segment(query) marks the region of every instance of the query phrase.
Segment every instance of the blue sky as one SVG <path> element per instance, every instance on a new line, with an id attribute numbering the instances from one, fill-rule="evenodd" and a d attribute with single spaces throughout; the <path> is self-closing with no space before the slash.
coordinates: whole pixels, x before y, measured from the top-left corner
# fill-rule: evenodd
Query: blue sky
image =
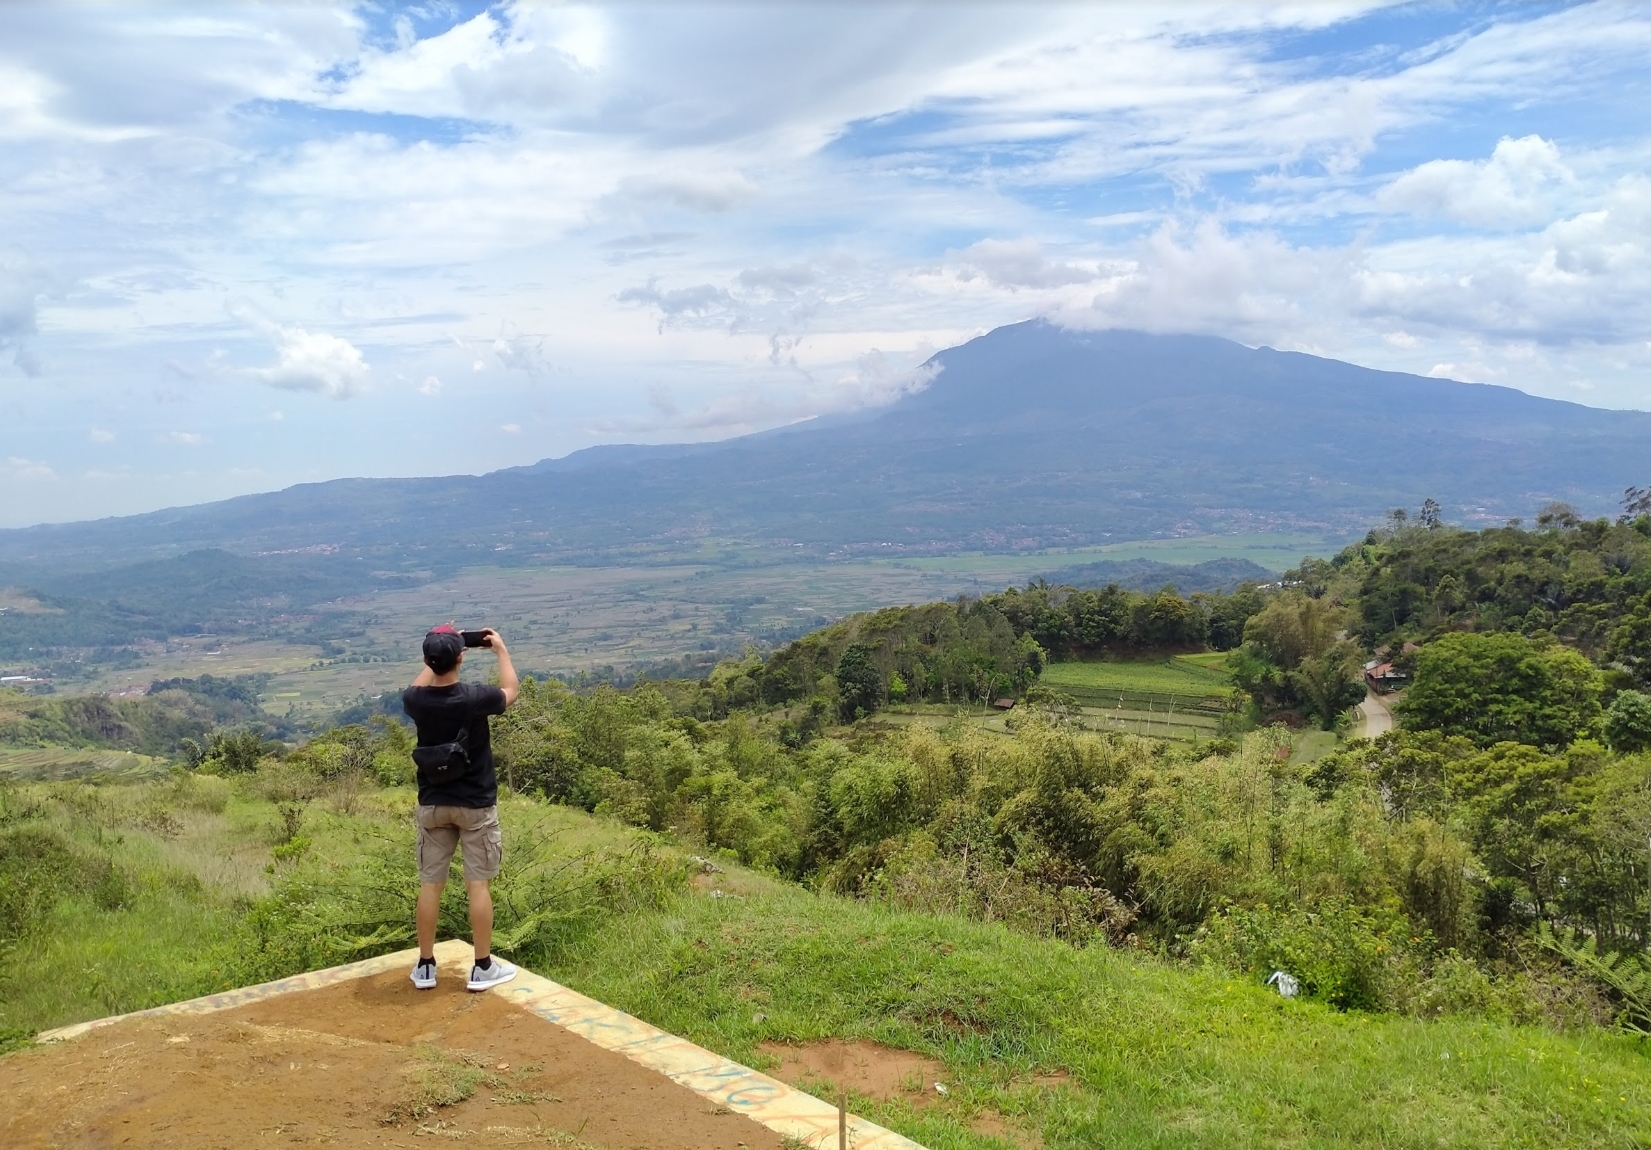
<path id="1" fill-rule="evenodd" d="M 0 527 L 127 513 L 340 476 L 481 472 L 605 442 L 716 438 L 897 398 L 928 354 L 1001 324 L 1041 315 L 1070 326 L 1190 331 L 1609 407 L 1651 408 L 1651 13 L 1622 4 L 937 5 L 132 5 L 0 5 Z"/>

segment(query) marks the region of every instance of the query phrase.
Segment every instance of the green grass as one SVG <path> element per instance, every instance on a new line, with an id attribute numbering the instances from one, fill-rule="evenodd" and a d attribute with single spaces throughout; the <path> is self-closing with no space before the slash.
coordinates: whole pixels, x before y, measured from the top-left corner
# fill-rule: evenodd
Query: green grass
<path id="1" fill-rule="evenodd" d="M 531 964 L 540 972 L 740 1061 L 764 1068 L 760 1042 L 865 1037 L 942 1059 L 950 1098 L 924 1110 L 855 1098 L 853 1108 L 937 1150 L 1002 1150 L 1004 1143 L 969 1131 L 970 1121 L 989 1109 L 1057 1148 L 1422 1147 L 1651 1146 L 1651 1057 L 1646 1044 L 1596 1031 L 1569 1035 L 1490 1022 L 1342 1014 L 1311 1002 L 1286 1002 L 1249 979 L 1099 946 L 1082 950 L 956 917 L 897 912 L 881 905 L 823 896 L 731 865 L 717 880 L 727 898 L 685 888 L 659 904 L 614 915 Z M 171 823 L 143 814 L 173 790 L 164 782 L 90 787 L 72 783 L 18 787 L 10 805 L 87 848 L 107 849 L 128 876 L 133 894 L 118 910 L 67 900 L 0 965 L 0 1034 L 64 1024 L 219 989 L 220 976 L 206 960 L 232 928 L 242 900 L 266 890 L 277 815 L 270 805 L 242 790 L 219 812 L 173 806 Z M 410 810 L 412 795 L 398 790 L 368 792 L 348 814 L 314 803 L 302 832 L 314 842 L 310 864 L 345 871 Z M 507 838 L 529 820 L 549 826 L 569 852 L 634 842 L 637 834 L 609 820 L 511 798 L 503 808 Z M 1066 1086 L 1035 1085 L 1039 1071 L 1069 1071 Z"/>
<path id="2" fill-rule="evenodd" d="M 229 989 L 214 949 L 229 936 L 250 901 L 265 895 L 292 864 L 276 865 L 271 851 L 282 839 L 278 810 L 242 784 L 222 811 L 199 810 L 179 801 L 169 781 L 134 783 L 104 777 L 98 786 L 70 783 L 22 785 L 10 797 L 11 808 L 31 807 L 35 814 L 24 823 L 52 830 L 86 854 L 106 854 L 126 877 L 127 895 L 118 908 L 101 909 L 87 896 L 66 897 L 11 950 L 0 944 L 0 1031 L 36 1031 Z M 311 842 L 302 862 L 314 868 L 350 868 L 365 848 L 410 822 L 415 798 L 410 788 L 366 791 L 345 814 L 323 799 L 307 806 L 300 833 Z M 530 819 L 568 855 L 637 841 L 638 833 L 611 820 L 594 818 L 574 810 L 507 796 L 500 811 L 508 832 Z"/>
<path id="3" fill-rule="evenodd" d="M 1230 681 L 1219 660 L 1211 660 L 1207 655 L 1190 655 L 1156 660 L 1054 663 L 1046 667 L 1040 682 L 1055 688 L 1080 688 L 1097 691 L 1111 690 L 1181 696 L 1190 698 L 1231 693 Z"/>
<path id="4" fill-rule="evenodd" d="M 1294 733 L 1292 737 L 1292 752 L 1289 760 L 1296 763 L 1314 762 L 1332 752 L 1336 747 L 1339 740 L 1335 732 L 1312 729 L 1304 729 Z"/>
<path id="5" fill-rule="evenodd" d="M 1336 1012 L 1317 1004 L 1286 1001 L 1248 981 L 1100 948 L 1083 950 L 1012 934 L 1001 927 L 885 909 L 776 886 L 734 900 L 684 896 L 665 911 L 636 916 L 598 934 L 546 974 L 735 1059 L 762 1067 L 759 1042 L 861 1037 L 931 1054 L 945 1061 L 950 1102 L 923 1111 L 856 1098 L 854 1108 L 935 1150 L 1003 1145 L 967 1131 L 969 1117 L 985 1108 L 1019 1119 L 1053 1147 L 1416 1147 L 1631 1146 L 1651 1143 L 1651 1062 L 1642 1044 L 1600 1033 L 1565 1037 L 1545 1030 L 1463 1021 L 1429 1022 Z M 1059 1069 L 1075 1076 L 1066 1088 L 1032 1086 L 1032 1073 Z"/>

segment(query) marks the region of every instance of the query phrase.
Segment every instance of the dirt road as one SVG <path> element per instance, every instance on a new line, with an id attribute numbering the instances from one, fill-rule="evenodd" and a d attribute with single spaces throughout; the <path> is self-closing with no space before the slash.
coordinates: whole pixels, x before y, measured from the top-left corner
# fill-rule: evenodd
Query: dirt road
<path id="1" fill-rule="evenodd" d="M 1373 693 L 1368 693 L 1366 699 L 1357 709 L 1355 720 L 1349 733 L 1349 737 L 1373 739 L 1394 729 L 1395 725 L 1391 709 L 1383 698 Z"/>

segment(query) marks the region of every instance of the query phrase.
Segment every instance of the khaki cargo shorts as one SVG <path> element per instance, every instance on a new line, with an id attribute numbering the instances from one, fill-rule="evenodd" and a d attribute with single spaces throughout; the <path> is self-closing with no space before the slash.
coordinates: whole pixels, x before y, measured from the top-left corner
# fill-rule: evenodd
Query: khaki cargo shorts
<path id="1" fill-rule="evenodd" d="M 420 805 L 416 808 L 417 852 L 420 881 L 424 884 L 441 884 L 447 881 L 455 848 L 462 845 L 465 881 L 486 881 L 498 876 L 502 862 L 502 837 L 496 807 L 478 808 Z"/>

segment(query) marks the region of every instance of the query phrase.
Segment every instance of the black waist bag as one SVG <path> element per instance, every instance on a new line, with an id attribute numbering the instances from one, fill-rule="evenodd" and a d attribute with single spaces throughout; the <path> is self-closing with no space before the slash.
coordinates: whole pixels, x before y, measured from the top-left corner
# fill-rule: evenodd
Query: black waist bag
<path id="1" fill-rule="evenodd" d="M 462 778 L 469 773 L 472 765 L 469 750 L 469 709 L 455 741 L 429 746 L 416 746 L 412 751 L 412 757 L 417 767 L 419 782 L 423 784 L 446 784 Z"/>

